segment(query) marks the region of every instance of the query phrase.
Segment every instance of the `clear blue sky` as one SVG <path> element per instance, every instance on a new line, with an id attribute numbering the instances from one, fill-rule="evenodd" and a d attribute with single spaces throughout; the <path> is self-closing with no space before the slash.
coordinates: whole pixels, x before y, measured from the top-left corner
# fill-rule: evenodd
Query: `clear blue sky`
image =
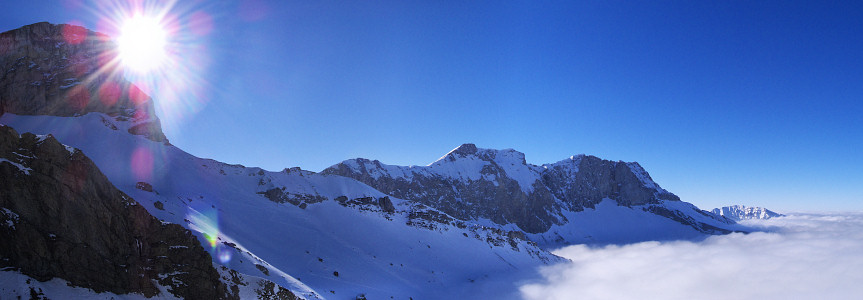
<path id="1" fill-rule="evenodd" d="M 639 161 L 660 185 L 705 209 L 725 204 L 761 205 L 778 210 L 818 209 L 822 210 L 863 209 L 863 1 L 479 1 L 250 1 L 177 3 L 172 10 L 183 25 L 194 15 L 210 17 L 212 24 L 196 36 L 194 93 L 178 92 L 179 99 L 188 103 L 180 112 L 161 112 L 167 135 L 174 145 L 198 156 L 272 170 L 295 166 L 317 171 L 347 158 L 364 157 L 401 165 L 426 165 L 462 143 L 471 142 L 485 148 L 514 148 L 526 154 L 528 162 L 542 164 L 584 152 L 610 160 Z M 40 21 L 59 23 L 76 21 L 95 29 L 103 13 L 88 0 L 5 2 L 0 13 L 0 31 Z"/>

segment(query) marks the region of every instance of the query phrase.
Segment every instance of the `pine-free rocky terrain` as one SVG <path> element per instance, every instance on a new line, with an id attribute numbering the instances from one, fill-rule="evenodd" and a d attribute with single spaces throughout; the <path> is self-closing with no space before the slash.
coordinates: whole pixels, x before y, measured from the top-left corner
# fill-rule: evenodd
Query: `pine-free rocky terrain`
<path id="1" fill-rule="evenodd" d="M 427 166 L 395 166 L 360 158 L 343 161 L 317 173 L 292 167 L 276 172 L 200 158 L 174 147 L 163 134 L 150 97 L 123 78 L 122 71 L 109 64 L 115 47 L 108 37 L 77 26 L 38 23 L 0 34 L 0 203 L 0 294 L 57 298 L 73 295 L 109 298 L 180 298 L 357 299 L 517 298 L 517 283 L 537 278 L 539 267 L 565 261 L 548 251 L 570 244 L 616 244 L 655 240 L 699 239 L 708 235 L 750 230 L 730 219 L 700 209 L 660 187 L 638 163 L 606 160 L 588 155 L 576 155 L 551 164 L 528 164 L 523 153 L 510 149 L 496 150 L 465 143 Z"/>

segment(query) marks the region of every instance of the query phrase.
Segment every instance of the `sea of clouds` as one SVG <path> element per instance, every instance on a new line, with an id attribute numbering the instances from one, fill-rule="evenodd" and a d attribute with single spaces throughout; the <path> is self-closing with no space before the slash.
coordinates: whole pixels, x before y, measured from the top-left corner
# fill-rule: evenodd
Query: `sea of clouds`
<path id="1" fill-rule="evenodd" d="M 526 299 L 863 299 L 863 212 L 845 213 L 802 213 L 766 220 L 754 220 L 741 222 L 764 231 L 747 234 L 739 233 L 710 237 L 700 242 L 681 241 L 675 242 L 648 242 L 619 246 L 592 247 L 581 245 L 570 246 L 554 251 L 557 255 L 569 258 L 571 262 L 543 268 L 541 272 L 544 280 L 520 286 L 521 296 Z"/>

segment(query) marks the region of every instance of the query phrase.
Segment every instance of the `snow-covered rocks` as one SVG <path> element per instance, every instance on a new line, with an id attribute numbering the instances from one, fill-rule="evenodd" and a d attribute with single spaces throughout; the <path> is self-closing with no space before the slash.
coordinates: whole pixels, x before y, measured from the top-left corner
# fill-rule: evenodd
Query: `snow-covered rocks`
<path id="1" fill-rule="evenodd" d="M 677 196 L 659 187 L 638 163 L 628 163 L 603 160 L 593 156 L 579 155 L 556 163 L 539 166 L 527 163 L 523 153 L 510 149 L 498 150 L 478 148 L 473 144 L 463 144 L 427 166 L 394 166 L 384 164 L 378 161 L 359 158 L 344 161 L 324 170 L 321 174 L 332 174 L 354 178 L 396 198 L 415 200 L 463 220 L 487 219 L 499 225 L 515 224 L 518 228 L 528 233 L 544 233 L 554 225 L 561 225 L 567 222 L 564 211 L 579 211 L 592 207 L 605 199 L 611 199 L 622 205 L 628 206 L 679 200 Z"/>
<path id="2" fill-rule="evenodd" d="M 721 208 L 714 208 L 711 212 L 716 215 L 723 216 L 732 220 L 736 221 L 754 219 L 768 219 L 776 217 L 782 217 L 783 215 L 772 211 L 762 207 L 758 207 L 738 205 L 734 205 L 730 206 L 726 206 Z"/>

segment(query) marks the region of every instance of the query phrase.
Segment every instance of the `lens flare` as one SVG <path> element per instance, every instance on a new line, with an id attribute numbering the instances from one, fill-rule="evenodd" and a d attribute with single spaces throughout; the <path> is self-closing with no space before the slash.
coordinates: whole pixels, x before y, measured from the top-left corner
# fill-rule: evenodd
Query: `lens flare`
<path id="1" fill-rule="evenodd" d="M 91 96 L 89 91 L 86 87 L 81 85 L 77 85 L 72 88 L 67 94 L 66 99 L 72 107 L 79 110 L 83 110 L 88 104 Z"/>
<path id="2" fill-rule="evenodd" d="M 270 10 L 269 6 L 264 1 L 258 0 L 242 0 L 239 5 L 239 10 L 238 14 L 240 18 L 246 21 L 257 21 L 263 19 L 267 15 Z"/>
<path id="3" fill-rule="evenodd" d="M 80 43 L 103 38 L 112 46 L 98 56 L 99 65 L 97 70 L 88 70 L 79 76 L 98 81 L 105 77 L 121 76 L 142 89 L 129 89 L 129 94 L 123 93 L 117 103 L 127 96 L 137 105 L 152 97 L 155 111 L 165 132 L 176 131 L 179 125 L 202 109 L 212 94 L 220 92 L 221 86 L 207 82 L 208 68 L 211 63 L 209 40 L 218 35 L 218 18 L 210 11 L 213 6 L 200 1 L 158 0 L 145 0 L 113 1 L 87 1 L 87 5 L 80 8 L 90 11 L 97 20 L 86 23 L 95 23 L 97 34 L 82 35 L 83 27 L 71 26 L 64 29 L 64 37 L 71 43 Z M 97 92 L 104 92 L 107 97 L 103 102 L 113 103 L 114 94 L 111 86 L 101 91 L 92 90 L 93 97 L 103 96 Z"/>
<path id="4" fill-rule="evenodd" d="M 192 14 L 189 18 L 188 26 L 192 33 L 202 36 L 209 34 L 212 30 L 213 24 L 212 18 L 209 14 L 199 11 Z"/>
<path id="5" fill-rule="evenodd" d="M 130 161 L 132 174 L 137 181 L 148 181 L 152 178 L 153 166 L 154 160 L 152 152 L 148 149 L 144 147 L 139 147 L 133 151 Z"/>
<path id="6" fill-rule="evenodd" d="M 211 247 L 214 248 L 216 247 L 218 239 L 218 232 L 212 233 L 205 233 L 207 232 L 203 233 L 205 238 L 208 242 Z"/>
<path id="7" fill-rule="evenodd" d="M 67 43 L 72 44 L 78 44 L 84 41 L 88 37 L 87 29 L 81 26 L 80 22 L 75 21 L 71 21 L 70 24 L 63 25 L 61 32 L 64 39 Z"/>
<path id="8" fill-rule="evenodd" d="M 108 81 L 101 85 L 98 92 L 99 98 L 103 105 L 110 107 L 114 106 L 118 101 L 122 93 L 120 86 L 116 82 Z"/>
<path id="9" fill-rule="evenodd" d="M 225 247 L 219 247 L 218 252 L 217 258 L 218 258 L 220 262 L 224 264 L 229 262 L 231 260 L 232 256 L 231 250 Z"/>
<path id="10" fill-rule="evenodd" d="M 126 21 L 121 28 L 121 36 L 117 39 L 120 58 L 123 64 L 129 67 L 132 71 L 141 72 L 146 72 L 160 67 L 166 60 L 168 54 L 166 50 L 168 36 L 164 27 L 157 18 L 140 15 L 135 15 Z"/>
<path id="11" fill-rule="evenodd" d="M 233 250 L 222 243 L 227 241 L 236 242 L 223 234 L 219 228 L 219 217 L 217 209 L 210 207 L 201 208 L 201 210 L 196 210 L 190 206 L 187 211 L 186 218 L 189 223 L 189 229 L 196 231 L 201 233 L 209 247 L 208 251 L 220 262 L 224 264 L 228 263 L 232 258 L 233 254 Z"/>
<path id="12" fill-rule="evenodd" d="M 220 234 L 218 224 L 218 216 L 215 210 L 205 210 L 205 214 L 200 212 L 191 207 L 188 208 L 187 219 L 190 221 L 189 228 L 196 231 L 201 232 L 204 237 L 211 248 L 211 250 L 216 250 Z"/>

